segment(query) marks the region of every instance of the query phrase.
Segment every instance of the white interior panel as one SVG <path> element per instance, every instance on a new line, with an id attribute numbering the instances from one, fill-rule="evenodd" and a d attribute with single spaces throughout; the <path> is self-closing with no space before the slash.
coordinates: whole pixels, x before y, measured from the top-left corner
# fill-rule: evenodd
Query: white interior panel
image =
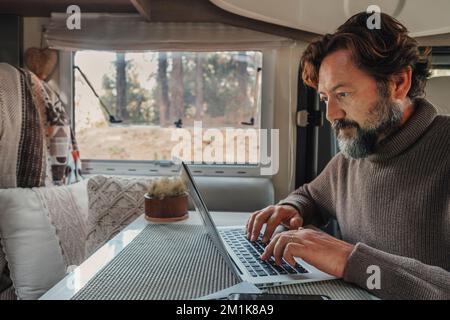
<path id="1" fill-rule="evenodd" d="M 378 5 L 383 12 L 394 16 L 408 27 L 412 36 L 423 36 L 440 34 L 450 32 L 450 0 L 435 0 L 431 2 L 420 0 L 278 0 L 275 7 L 273 0 L 209 0 L 213 3 L 223 9 L 236 14 L 263 21 L 319 34 L 332 32 L 352 15 L 358 12 L 365 11 L 369 5 Z"/>

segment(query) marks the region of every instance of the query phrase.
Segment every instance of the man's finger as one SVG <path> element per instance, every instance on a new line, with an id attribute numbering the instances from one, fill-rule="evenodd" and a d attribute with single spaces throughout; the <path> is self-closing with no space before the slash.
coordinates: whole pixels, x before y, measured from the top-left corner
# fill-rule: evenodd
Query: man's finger
<path id="1" fill-rule="evenodd" d="M 281 220 L 280 214 L 279 210 L 275 209 L 274 213 L 270 216 L 266 223 L 266 228 L 262 239 L 263 243 L 267 243 L 269 241 L 278 225 L 280 224 Z"/>
<path id="2" fill-rule="evenodd" d="M 258 238 L 263 225 L 269 218 L 272 215 L 274 210 L 273 207 L 269 207 L 255 216 L 255 219 L 254 219 L 252 228 L 250 241 L 256 241 Z"/>
<path id="3" fill-rule="evenodd" d="M 295 216 L 291 218 L 289 222 L 289 226 L 293 229 L 297 229 L 303 225 L 303 220 L 300 216 L 296 215 Z"/>
<path id="4" fill-rule="evenodd" d="M 295 241 L 294 235 L 292 234 L 287 233 L 283 233 L 275 245 L 273 250 L 273 254 L 276 264 L 280 265 L 281 264 L 286 245 Z"/>
<path id="5" fill-rule="evenodd" d="M 304 245 L 300 243 L 288 243 L 285 247 L 284 253 L 283 254 L 283 258 L 287 263 L 293 267 L 295 267 L 296 263 L 295 258 L 293 257 L 297 257 L 302 258 L 302 254 L 304 250 Z"/>
<path id="6" fill-rule="evenodd" d="M 266 260 L 272 256 L 273 251 L 274 247 L 278 241 L 278 238 L 279 240 L 281 234 L 277 234 L 270 242 L 266 247 L 261 257 L 262 260 Z"/>
<path id="7" fill-rule="evenodd" d="M 250 216 L 250 217 L 247 222 L 246 227 L 247 238 L 250 238 L 251 234 L 251 232 L 253 228 L 254 221 L 256 217 L 262 210 L 260 210 L 253 212 Z"/>

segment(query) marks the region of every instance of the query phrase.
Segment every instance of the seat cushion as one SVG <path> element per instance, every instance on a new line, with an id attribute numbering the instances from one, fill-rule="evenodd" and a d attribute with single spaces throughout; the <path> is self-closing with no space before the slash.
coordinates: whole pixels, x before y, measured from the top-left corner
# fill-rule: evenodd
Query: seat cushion
<path id="1" fill-rule="evenodd" d="M 196 176 L 194 178 L 209 210 L 214 211 L 254 212 L 274 203 L 274 189 L 272 181 L 268 178 L 258 177 L 244 177 L 246 178 Z"/>

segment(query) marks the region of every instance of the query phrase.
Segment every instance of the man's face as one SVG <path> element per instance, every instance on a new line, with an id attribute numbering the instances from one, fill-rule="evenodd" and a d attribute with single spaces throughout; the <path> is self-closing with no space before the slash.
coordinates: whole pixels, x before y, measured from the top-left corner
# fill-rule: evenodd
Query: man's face
<path id="1" fill-rule="evenodd" d="M 327 103 L 327 118 L 335 130 L 341 151 L 346 157 L 357 158 L 364 158 L 375 152 L 377 144 L 400 126 L 402 112 L 399 106 L 391 98 L 387 88 L 383 91 L 381 84 L 377 85 L 375 79 L 357 67 L 352 60 L 350 50 L 339 50 L 325 57 L 319 71 L 318 91 L 321 99 Z"/>

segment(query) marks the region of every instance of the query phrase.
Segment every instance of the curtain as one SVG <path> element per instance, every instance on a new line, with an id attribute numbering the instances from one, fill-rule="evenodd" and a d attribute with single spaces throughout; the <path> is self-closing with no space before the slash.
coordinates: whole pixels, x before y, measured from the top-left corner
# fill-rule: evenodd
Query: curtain
<path id="1" fill-rule="evenodd" d="M 147 50 L 176 51 L 210 51 L 233 50 L 256 50 L 282 47 L 294 43 L 291 39 L 278 36 L 218 23 L 200 23 L 148 22 L 136 14 L 81 13 L 81 28 L 72 30 L 67 28 L 66 23 L 68 15 L 63 13 L 53 13 L 50 22 L 46 27 L 45 37 L 49 46 L 56 49 L 73 51 L 86 49 L 91 50 L 126 51 L 143 51 Z"/>

